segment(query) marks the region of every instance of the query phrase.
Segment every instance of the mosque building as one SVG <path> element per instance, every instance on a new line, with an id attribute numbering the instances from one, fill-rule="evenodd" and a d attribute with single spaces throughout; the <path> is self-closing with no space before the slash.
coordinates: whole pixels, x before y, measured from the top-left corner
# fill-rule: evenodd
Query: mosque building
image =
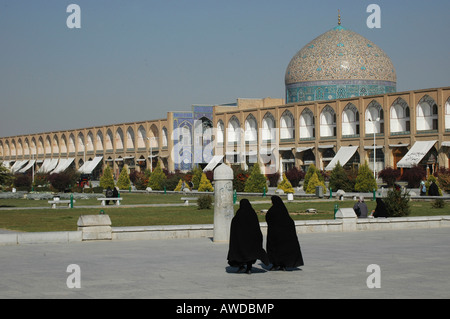
<path id="1" fill-rule="evenodd" d="M 371 41 L 341 25 L 339 17 L 338 25 L 305 45 L 289 62 L 285 75 L 285 98 L 237 99 L 235 103 L 216 105 L 193 105 L 190 112 L 168 112 L 165 119 L 143 121 L 0 138 L 0 161 L 14 172 L 24 173 L 30 170 L 46 173 L 59 172 L 71 167 L 98 180 L 104 166 L 109 165 L 117 176 L 125 164 L 132 170 L 154 169 L 158 162 L 169 171 L 187 171 L 198 165 L 205 170 L 211 170 L 221 162 L 248 168 L 258 161 L 266 174 L 281 173 L 295 166 L 306 170 L 311 163 L 322 170 L 330 171 L 338 162 L 344 166 L 357 166 L 366 163 L 377 172 L 386 167 L 406 169 L 416 165 L 423 165 L 432 173 L 440 167 L 450 168 L 450 87 L 446 87 L 396 92 L 396 73 L 393 63 L 384 51 Z"/>

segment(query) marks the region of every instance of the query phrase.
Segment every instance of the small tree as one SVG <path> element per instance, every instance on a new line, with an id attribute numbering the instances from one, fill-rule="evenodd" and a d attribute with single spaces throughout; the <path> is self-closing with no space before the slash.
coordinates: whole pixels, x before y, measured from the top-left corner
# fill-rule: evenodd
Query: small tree
<path id="1" fill-rule="evenodd" d="M 304 179 L 303 189 L 305 190 L 308 188 L 308 184 L 310 179 L 313 175 L 315 173 L 320 181 L 324 183 L 324 179 L 320 171 L 320 170 L 317 169 L 314 164 L 311 164 L 309 167 Z"/>
<path id="2" fill-rule="evenodd" d="M 288 179 L 292 186 L 296 187 L 300 184 L 299 183 L 305 176 L 306 175 L 304 171 L 300 170 L 295 167 L 294 167 L 290 169 L 285 173 L 287 179 Z"/>
<path id="3" fill-rule="evenodd" d="M 287 178 L 285 174 L 283 174 L 283 180 L 278 184 L 277 189 L 280 189 L 284 191 L 284 193 L 294 193 L 294 190 L 291 184 Z"/>
<path id="4" fill-rule="evenodd" d="M 400 170 L 389 167 L 386 168 L 380 171 L 378 175 L 383 181 L 385 183 L 389 186 L 387 187 L 393 187 L 395 183 L 400 176 L 401 175 Z"/>
<path id="5" fill-rule="evenodd" d="M 80 176 L 80 174 L 74 170 L 70 169 L 63 172 L 50 174 L 48 177 L 48 180 L 52 186 L 52 187 L 61 192 L 75 185 Z"/>
<path id="6" fill-rule="evenodd" d="M 200 184 L 198 188 L 198 191 L 202 191 L 213 192 L 214 190 L 211 183 L 207 177 L 205 173 L 203 173 L 201 179 Z"/>
<path id="7" fill-rule="evenodd" d="M 131 184 L 130 178 L 128 172 L 128 166 L 126 165 L 124 165 L 119 175 L 118 182 L 117 180 L 117 185 L 120 190 L 127 190 L 130 188 Z"/>
<path id="8" fill-rule="evenodd" d="M 201 168 L 198 165 L 193 171 L 192 182 L 194 186 L 193 187 L 194 189 L 198 189 L 199 188 L 202 177 L 203 172 Z"/>
<path id="9" fill-rule="evenodd" d="M 402 217 L 410 215 L 410 211 L 409 200 L 410 202 L 409 194 L 405 192 L 403 193 L 399 190 L 393 189 L 395 190 L 388 190 L 387 197 L 383 200 L 385 204 L 388 216 L 391 217 Z"/>
<path id="10" fill-rule="evenodd" d="M 152 190 L 163 190 L 164 181 L 166 180 L 166 176 L 162 170 L 160 164 L 160 162 L 158 162 L 157 166 L 151 174 L 150 178 L 149 179 L 148 187 L 152 188 Z"/>
<path id="11" fill-rule="evenodd" d="M 353 186 L 349 179 L 348 175 L 343 167 L 341 166 L 339 160 L 336 165 L 331 172 L 329 182 L 329 187 L 333 190 L 337 191 L 337 190 L 341 189 L 347 192 L 349 192 L 353 191 Z"/>
<path id="12" fill-rule="evenodd" d="M 111 188 L 111 189 L 115 187 L 115 185 L 113 177 L 112 172 L 109 166 L 107 165 L 104 170 L 102 175 L 100 178 L 100 186 L 104 189 Z"/>
<path id="13" fill-rule="evenodd" d="M 265 176 L 261 173 L 260 167 L 258 163 L 255 163 L 248 178 L 245 183 L 244 191 L 247 192 L 251 192 L 260 193 L 264 192 L 265 189 L 266 191 L 266 180 Z"/>
<path id="14" fill-rule="evenodd" d="M 175 191 L 182 191 L 182 183 L 183 183 L 182 179 L 180 179 L 177 185 L 174 190 Z"/>
<path id="15" fill-rule="evenodd" d="M 356 178 L 355 190 L 358 192 L 370 192 L 377 189 L 377 186 L 376 181 L 373 175 L 373 173 L 369 168 L 367 163 L 363 164 L 365 165 L 361 165 L 358 171 L 358 174 Z"/>
<path id="16" fill-rule="evenodd" d="M 326 188 L 324 182 L 319 180 L 318 176 L 316 172 L 314 172 L 311 177 L 308 183 L 307 189 L 304 191 L 309 194 L 314 194 L 317 186 L 322 186 L 325 193 Z"/>
<path id="17" fill-rule="evenodd" d="M 234 166 L 232 167 L 233 171 L 233 188 L 238 192 L 243 192 L 245 188 L 245 184 L 249 176 L 249 172 L 247 170 L 243 170 L 240 166 Z"/>
<path id="18" fill-rule="evenodd" d="M 422 167 L 418 165 L 417 165 L 407 169 L 404 169 L 401 179 L 408 182 L 408 187 L 411 188 L 415 188 L 419 187 L 420 183 L 426 176 L 426 170 Z"/>

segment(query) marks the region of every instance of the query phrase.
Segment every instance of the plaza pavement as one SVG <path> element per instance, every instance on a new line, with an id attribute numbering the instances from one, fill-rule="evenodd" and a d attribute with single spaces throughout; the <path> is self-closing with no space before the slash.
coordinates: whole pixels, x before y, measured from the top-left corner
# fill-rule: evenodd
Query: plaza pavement
<path id="1" fill-rule="evenodd" d="M 431 229 L 299 234 L 305 265 L 296 270 L 270 272 L 257 261 L 251 275 L 234 273 L 235 269 L 228 266 L 226 259 L 229 244 L 212 242 L 210 238 L 158 240 L 114 241 L 99 241 L 63 244 L 29 244 L 0 247 L 0 298 L 168 298 L 195 299 L 216 298 L 220 299 L 325 298 L 358 298 L 369 299 L 392 298 L 450 298 L 450 278 L 448 274 L 450 258 L 450 228 Z M 67 267 L 73 263 L 80 267 L 81 288 L 68 288 L 66 282 L 73 272 L 67 272 Z M 380 288 L 368 288 L 366 281 L 373 272 L 367 272 L 367 267 L 373 264 L 380 266 Z"/>

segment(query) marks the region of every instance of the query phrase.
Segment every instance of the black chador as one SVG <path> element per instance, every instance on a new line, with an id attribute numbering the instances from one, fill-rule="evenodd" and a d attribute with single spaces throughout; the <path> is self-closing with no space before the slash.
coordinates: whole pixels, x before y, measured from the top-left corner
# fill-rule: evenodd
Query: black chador
<path id="1" fill-rule="evenodd" d="M 269 259 L 273 266 L 271 270 L 281 269 L 284 270 L 288 267 L 293 268 L 304 265 L 301 251 L 295 227 L 295 223 L 290 216 L 282 200 L 279 196 L 272 196 L 271 199 L 273 205 L 268 211 L 266 215 L 266 219 L 268 227 L 267 236 L 267 251 Z"/>
<path id="2" fill-rule="evenodd" d="M 227 258 L 229 266 L 239 267 L 238 272 L 242 272 L 245 270 L 244 265 L 247 266 L 246 272 L 251 273 L 252 266 L 256 261 L 257 259 L 261 260 L 264 264 L 269 265 L 269 260 L 266 252 L 263 247 L 263 238 L 258 218 L 248 199 L 242 199 L 240 202 L 240 207 L 233 218 L 231 223 L 229 249 Z"/>

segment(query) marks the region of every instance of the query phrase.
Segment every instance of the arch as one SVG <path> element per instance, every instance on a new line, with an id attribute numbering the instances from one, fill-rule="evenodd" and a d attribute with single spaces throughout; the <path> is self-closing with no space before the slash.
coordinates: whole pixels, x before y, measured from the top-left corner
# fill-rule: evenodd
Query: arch
<path id="1" fill-rule="evenodd" d="M 8 140 L 6 140 L 5 143 L 5 155 L 9 157 L 11 156 L 11 151 L 10 144 Z"/>
<path id="2" fill-rule="evenodd" d="M 60 152 L 63 154 L 67 154 L 68 150 L 67 145 L 67 140 L 65 134 L 62 134 L 60 140 Z"/>
<path id="3" fill-rule="evenodd" d="M 46 136 L 45 141 L 45 152 L 46 156 L 48 154 L 50 155 L 52 152 L 52 145 L 51 141 L 50 136 Z"/>
<path id="4" fill-rule="evenodd" d="M 308 108 L 305 108 L 300 115 L 299 126 L 299 131 L 300 139 L 307 139 L 314 138 L 315 136 L 315 126 L 314 115 L 312 111 Z"/>
<path id="5" fill-rule="evenodd" d="M 91 152 L 95 151 L 94 150 L 95 145 L 93 133 L 90 131 L 89 131 L 86 138 L 86 143 L 85 148 L 86 146 L 86 151 Z"/>
<path id="6" fill-rule="evenodd" d="M 37 153 L 37 146 L 36 139 L 34 136 L 31 140 L 30 148 L 30 152 L 32 155 L 36 155 Z"/>
<path id="7" fill-rule="evenodd" d="M 40 136 L 38 140 L 38 146 L 37 151 L 38 149 L 38 155 L 45 155 L 44 150 L 45 149 L 44 146 L 44 141 L 42 136 Z"/>
<path id="8" fill-rule="evenodd" d="M 445 130 L 450 130 L 450 97 L 449 97 L 446 102 L 445 105 Z"/>
<path id="9" fill-rule="evenodd" d="M 138 149 L 145 149 L 146 147 L 146 134 L 147 136 L 145 129 L 143 125 L 140 125 L 137 132 L 137 145 Z"/>
<path id="10" fill-rule="evenodd" d="M 16 146 L 16 152 L 17 156 L 22 156 L 23 154 L 23 144 L 21 138 L 19 138 Z"/>
<path id="11" fill-rule="evenodd" d="M 256 118 L 251 114 L 249 114 L 246 119 L 245 122 L 245 130 L 244 134 L 245 142 L 252 143 L 256 143 L 257 141 L 258 133 L 257 135 L 257 130 L 258 130 Z"/>
<path id="12" fill-rule="evenodd" d="M 164 127 L 162 129 L 162 147 L 168 147 L 168 134 L 167 129 L 168 128 Z"/>
<path id="13" fill-rule="evenodd" d="M 26 138 L 25 138 L 24 142 L 23 153 L 24 155 L 29 156 L 30 154 L 30 145 L 28 137 Z"/>
<path id="14" fill-rule="evenodd" d="M 106 131 L 105 142 L 105 150 L 108 151 L 113 151 L 114 147 L 114 139 L 113 134 L 111 129 L 109 129 Z"/>
<path id="15" fill-rule="evenodd" d="M 60 151 L 60 148 L 58 136 L 56 134 L 53 136 L 52 143 L 52 154 L 54 155 L 58 155 Z"/>
<path id="16" fill-rule="evenodd" d="M 217 126 L 216 139 L 217 144 L 223 144 L 224 142 L 224 124 L 222 120 L 220 120 L 217 122 Z"/>
<path id="17" fill-rule="evenodd" d="M 295 129 L 294 118 L 292 114 L 289 110 L 285 110 L 282 114 L 280 120 L 280 139 L 294 139 L 295 137 Z"/>
<path id="18" fill-rule="evenodd" d="M 416 123 L 417 131 L 430 130 L 438 130 L 438 118 L 437 105 L 433 98 L 425 94 L 419 101 L 416 107 Z"/>
<path id="19" fill-rule="evenodd" d="M 235 143 L 239 144 L 241 139 L 240 134 L 240 123 L 236 116 L 232 116 L 229 121 L 228 123 L 227 136 L 227 142 L 230 143 Z"/>
<path id="20" fill-rule="evenodd" d="M 123 150 L 124 146 L 124 137 L 122 129 L 120 127 L 116 129 L 115 138 L 115 146 L 116 150 Z"/>
<path id="21" fill-rule="evenodd" d="M 392 104 L 390 108 L 390 133 L 410 132 L 410 110 L 409 106 L 405 100 L 400 97 L 398 97 Z"/>
<path id="22" fill-rule="evenodd" d="M 156 125 L 154 124 L 152 124 L 150 128 L 149 135 L 149 146 L 153 148 L 158 148 L 159 146 L 159 131 Z"/>
<path id="23" fill-rule="evenodd" d="M 85 149 L 85 142 L 84 135 L 81 131 L 77 136 L 77 140 L 76 149 L 78 153 L 84 153 Z"/>
<path id="24" fill-rule="evenodd" d="M 351 103 L 348 103 L 344 109 L 342 113 L 342 136 L 349 136 L 358 135 L 359 133 L 359 113 L 355 105 Z"/>
<path id="25" fill-rule="evenodd" d="M 127 135 L 126 144 L 127 150 L 134 150 L 135 148 L 135 136 L 133 128 L 130 125 L 127 130 Z"/>
<path id="26" fill-rule="evenodd" d="M 69 137 L 68 144 L 68 149 L 69 153 L 75 153 L 76 151 L 75 142 L 75 138 L 73 133 L 71 133 Z"/>
<path id="27" fill-rule="evenodd" d="M 276 135 L 276 124 L 275 120 L 273 116 L 270 112 L 268 112 L 264 115 L 262 123 L 262 140 L 265 141 L 275 141 Z"/>
<path id="28" fill-rule="evenodd" d="M 334 110 L 331 106 L 327 105 L 323 108 L 323 109 L 320 115 L 320 137 L 331 137 L 336 136 L 336 114 Z"/>
<path id="29" fill-rule="evenodd" d="M 375 100 L 372 100 L 368 105 L 366 109 L 365 116 L 365 134 L 380 134 L 384 133 L 384 114 L 382 106 Z"/>
<path id="30" fill-rule="evenodd" d="M 95 147 L 97 151 L 97 152 L 105 150 L 104 149 L 104 142 L 103 134 L 101 130 L 98 130 L 96 136 L 96 143 Z"/>

